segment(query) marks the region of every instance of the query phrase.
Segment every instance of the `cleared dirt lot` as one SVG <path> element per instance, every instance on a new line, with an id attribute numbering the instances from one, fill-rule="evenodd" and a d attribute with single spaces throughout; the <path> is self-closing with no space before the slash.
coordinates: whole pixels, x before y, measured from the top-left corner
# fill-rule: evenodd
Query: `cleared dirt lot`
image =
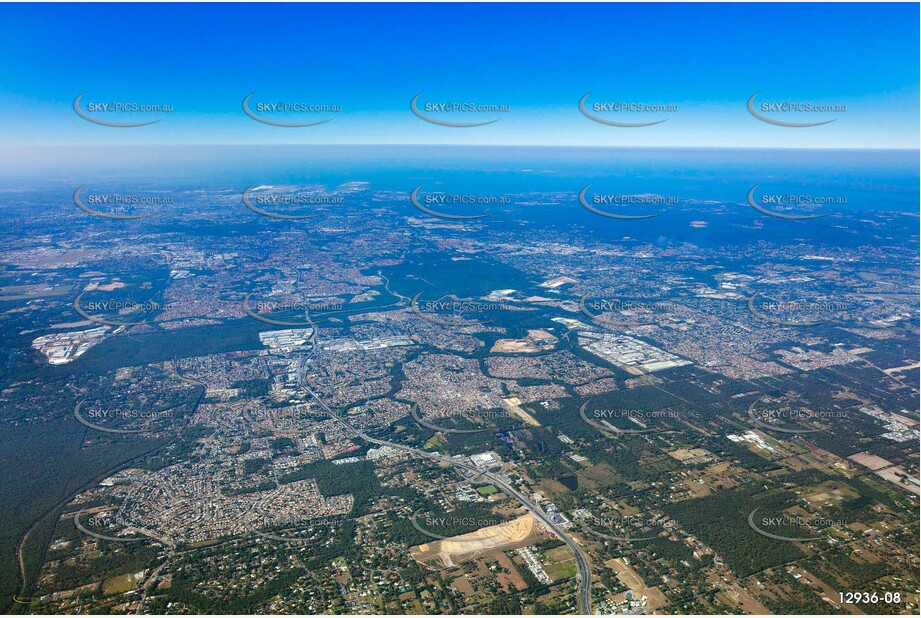
<path id="1" fill-rule="evenodd" d="M 648 587 L 639 575 L 628 565 L 620 557 L 606 562 L 605 565 L 611 568 L 616 572 L 618 579 L 632 591 L 636 595 L 640 597 L 644 595 L 648 597 L 647 606 L 647 611 L 652 611 L 665 604 L 667 600 L 665 596 L 658 587 Z"/>
<path id="2" fill-rule="evenodd" d="M 450 566 L 456 563 L 497 552 L 530 545 L 544 534 L 542 528 L 530 513 L 499 525 L 485 527 L 470 533 L 415 546 L 410 549 L 411 555 L 417 562 L 434 566 Z"/>

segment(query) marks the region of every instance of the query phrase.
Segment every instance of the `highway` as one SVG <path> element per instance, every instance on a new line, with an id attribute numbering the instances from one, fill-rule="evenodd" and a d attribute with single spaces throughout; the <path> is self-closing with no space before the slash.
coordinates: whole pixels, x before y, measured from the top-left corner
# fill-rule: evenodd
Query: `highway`
<path id="1" fill-rule="evenodd" d="M 347 429 L 354 436 L 379 446 L 386 446 L 432 460 L 459 468 L 486 479 L 507 495 L 518 501 L 572 550 L 576 564 L 579 588 L 579 610 L 584 615 L 591 615 L 591 573 L 589 564 L 579 545 L 546 515 L 540 507 L 534 504 L 525 496 L 494 473 L 462 460 L 457 460 L 403 445 L 371 437 L 351 425 L 327 406 L 310 388 L 300 384 L 330 417 Z"/>

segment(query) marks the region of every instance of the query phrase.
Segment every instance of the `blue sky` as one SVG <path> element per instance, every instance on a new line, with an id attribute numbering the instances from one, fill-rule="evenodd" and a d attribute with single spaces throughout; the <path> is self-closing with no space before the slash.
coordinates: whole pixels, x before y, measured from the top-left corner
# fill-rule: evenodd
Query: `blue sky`
<path id="1" fill-rule="evenodd" d="M 0 142 L 7 144 L 428 144 L 849 148 L 917 148 L 919 144 L 918 4 L 648 4 L 536 4 L 276 5 L 258 4 L 0 5 Z M 99 126 L 79 118 L 70 106 L 81 91 L 87 100 L 169 104 L 176 110 L 168 114 L 98 116 L 119 121 L 165 118 L 155 125 L 126 129 Z M 256 101 L 300 101 L 341 105 L 342 113 L 270 116 L 288 121 L 334 119 L 323 126 L 281 129 L 254 121 L 242 113 L 241 100 L 252 91 Z M 510 106 L 506 113 L 433 117 L 460 121 L 502 118 L 491 126 L 450 129 L 425 122 L 410 113 L 409 100 L 421 91 L 424 101 L 467 101 Z M 746 99 L 761 91 L 760 101 L 794 101 L 847 106 L 845 113 L 775 114 L 775 118 L 794 121 L 837 119 L 830 125 L 787 129 L 758 121 L 745 110 Z M 674 113 L 598 115 L 621 121 L 669 119 L 663 124 L 639 128 L 610 127 L 590 121 L 578 112 L 577 101 L 590 91 L 590 102 L 622 101 L 678 105 Z"/>

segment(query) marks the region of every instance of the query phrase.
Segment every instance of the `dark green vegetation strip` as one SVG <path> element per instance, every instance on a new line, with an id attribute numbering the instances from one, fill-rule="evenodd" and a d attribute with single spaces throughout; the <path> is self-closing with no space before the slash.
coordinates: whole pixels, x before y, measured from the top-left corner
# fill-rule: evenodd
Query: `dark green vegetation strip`
<path id="1" fill-rule="evenodd" d="M 667 505 L 664 509 L 668 515 L 679 521 L 682 527 L 696 536 L 716 551 L 739 577 L 745 577 L 771 566 L 784 563 L 802 557 L 803 553 L 793 543 L 775 540 L 757 534 L 748 526 L 747 517 L 758 506 L 763 511 L 769 510 L 776 511 L 782 506 L 785 496 L 778 493 L 760 500 L 753 497 L 754 489 L 721 492 L 700 498 Z"/>
<path id="2" fill-rule="evenodd" d="M 249 319 L 219 325 L 133 335 L 120 335 L 109 338 L 89 350 L 76 360 L 65 365 L 49 366 L 42 364 L 23 365 L 14 370 L 11 380 L 27 380 L 39 377 L 51 377 L 84 373 L 104 373 L 125 367 L 138 366 L 173 360 L 179 358 L 194 357 L 238 351 L 255 350 L 262 348 L 258 335 L 261 331 L 274 330 L 269 325 Z"/>
<path id="3" fill-rule="evenodd" d="M 45 423 L 10 426 L 0 434 L 0 485 L 5 489 L 0 495 L 0 519 L 5 523 L 0 529 L 0 610 L 9 611 L 13 605 L 12 597 L 19 589 L 19 568 L 16 556 L 16 548 L 21 538 L 33 523 L 43 520 L 30 534 L 25 556 L 30 578 L 35 578 L 34 566 L 40 560 L 35 551 L 43 551 L 49 542 L 59 510 L 56 506 L 102 474 L 166 441 L 145 439 L 137 436 L 112 438 L 81 448 L 86 429 L 70 417 Z"/>
<path id="4" fill-rule="evenodd" d="M 371 462 L 363 461 L 348 464 L 336 465 L 327 460 L 323 460 L 302 466 L 295 471 L 280 478 L 280 482 L 284 484 L 311 478 L 315 478 L 322 494 L 326 497 L 345 494 L 352 494 L 354 498 L 352 516 L 359 516 L 367 513 L 373 499 L 381 495 L 381 487 L 379 481 L 374 472 L 374 466 Z"/>

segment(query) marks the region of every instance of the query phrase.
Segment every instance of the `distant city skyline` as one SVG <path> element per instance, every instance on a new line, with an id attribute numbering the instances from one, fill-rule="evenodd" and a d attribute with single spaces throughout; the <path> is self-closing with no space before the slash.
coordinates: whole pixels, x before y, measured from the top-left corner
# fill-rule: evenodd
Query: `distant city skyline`
<path id="1" fill-rule="evenodd" d="M 6 145 L 273 144 L 371 144 L 762 148 L 919 148 L 918 6 L 913 4 L 836 4 L 426 5 L 158 5 L 131 5 L 3 5 L 0 78 L 0 132 Z M 111 101 L 172 106 L 171 112 L 130 114 L 87 111 L 87 105 Z M 340 111 L 277 114 L 255 108 L 273 102 L 320 104 Z M 114 122 L 163 120 L 149 126 L 122 128 L 99 126 L 76 115 L 72 104 L 83 93 L 79 107 L 92 117 Z M 274 126 L 246 117 L 241 101 L 252 93 L 251 109 L 274 121 L 323 124 L 295 128 Z M 448 101 L 494 106 L 504 111 L 440 113 L 436 104 Z M 835 122 L 811 127 L 780 126 L 754 118 L 745 105 L 756 92 L 755 110 L 781 122 Z M 426 122 L 410 111 L 410 99 L 421 93 L 417 103 L 423 114 L 438 121 L 493 124 L 460 128 Z M 780 103 L 824 105 L 835 111 L 788 113 L 771 106 Z M 612 102 L 651 105 L 664 112 L 613 112 L 604 107 Z M 655 125 L 638 127 L 611 126 L 588 119 L 578 106 L 587 93 L 586 111 L 604 121 Z"/>

